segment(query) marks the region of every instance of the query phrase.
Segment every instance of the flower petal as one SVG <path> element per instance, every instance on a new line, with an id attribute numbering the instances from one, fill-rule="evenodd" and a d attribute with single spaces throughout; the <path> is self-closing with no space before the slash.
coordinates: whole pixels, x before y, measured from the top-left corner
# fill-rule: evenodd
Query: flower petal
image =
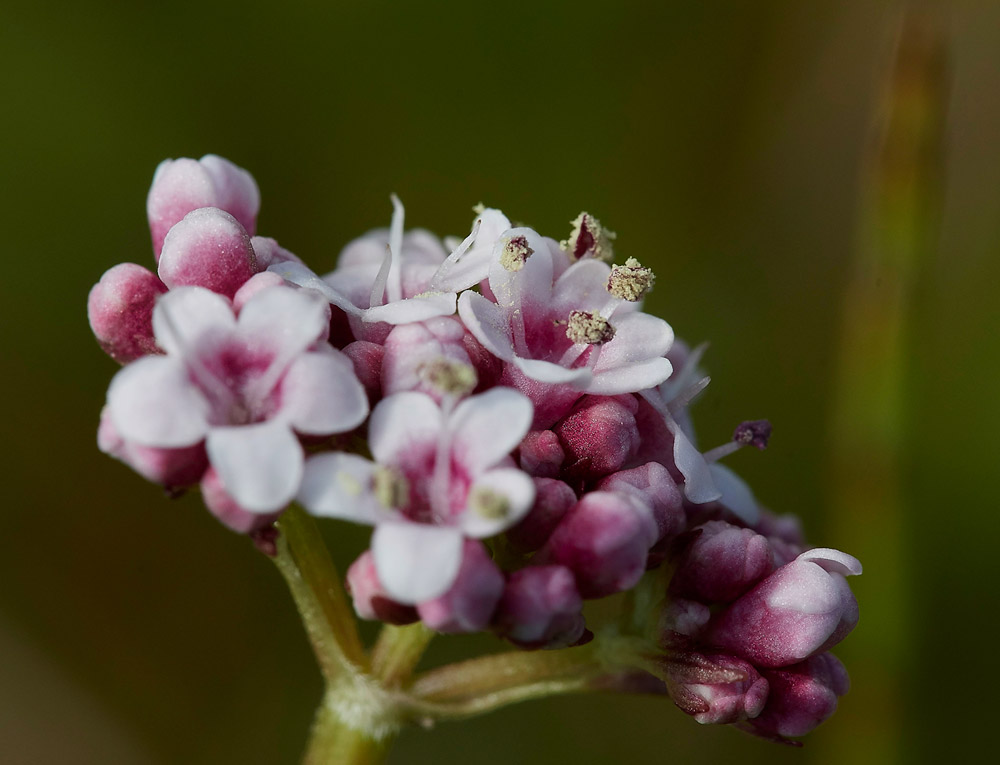
<path id="1" fill-rule="evenodd" d="M 746 523 L 752 525 L 756 524 L 760 517 L 759 507 L 749 486 L 736 474 L 724 465 L 713 463 L 708 466 L 714 483 L 722 495 L 718 501 L 725 507 Z"/>
<path id="2" fill-rule="evenodd" d="M 498 387 L 463 401 L 458 405 L 449 419 L 448 426 L 452 433 L 452 458 L 461 463 L 472 477 L 496 464 L 514 450 L 528 432 L 533 418 L 533 406 L 526 396 L 510 388 Z"/>
<path id="3" fill-rule="evenodd" d="M 534 313 L 547 313 L 551 306 L 553 283 L 553 266 L 551 253 L 546 243 L 540 235 L 529 227 L 507 229 L 495 242 L 489 280 L 491 290 L 497 299 L 497 303 L 505 308 Z M 511 239 L 522 236 L 531 252 L 519 270 L 509 271 L 501 264 L 500 259 L 503 249 Z"/>
<path id="4" fill-rule="evenodd" d="M 158 300 L 153 312 L 153 330 L 158 344 L 169 354 L 182 355 L 196 346 L 199 338 L 207 334 L 227 334 L 236 327 L 236 320 L 229 301 L 224 297 L 202 287 L 180 287 L 169 291 Z"/>
<path id="5" fill-rule="evenodd" d="M 533 480 L 524 472 L 511 468 L 502 468 L 485 472 L 477 478 L 472 490 L 487 489 L 502 497 L 507 503 L 506 512 L 500 517 L 488 517 L 476 512 L 475 508 L 469 508 L 462 516 L 462 529 L 466 536 L 477 538 L 485 538 L 493 536 L 513 526 L 531 510 L 534 501 L 536 490 Z"/>
<path id="6" fill-rule="evenodd" d="M 399 454 L 411 450 L 415 444 L 436 443 L 444 424 L 442 412 L 432 398 L 424 394 L 415 392 L 403 392 L 385 398 L 375 407 L 369 422 L 369 446 L 375 461 L 389 465 L 395 463 Z"/>
<path id="7" fill-rule="evenodd" d="M 198 388 L 191 383 L 186 368 L 182 362 L 174 357 L 158 356 L 146 356 L 121 369 L 112 380 L 108 393 L 109 415 L 112 423 L 123 439 L 139 445 L 167 448 L 191 446 L 202 440 L 208 431 L 209 404 Z"/>
<path id="8" fill-rule="evenodd" d="M 364 389 L 355 374 L 351 361 L 339 351 L 311 352 L 300 355 L 289 367 L 281 383 L 281 415 L 297 432 L 305 434 L 325 435 L 350 431 L 362 423 L 369 413 L 368 402 Z"/>
<path id="9" fill-rule="evenodd" d="M 372 488 L 373 476 L 376 466 L 373 462 L 357 455 L 342 453 L 326 453 L 310 457 L 305 464 L 303 479 L 296 498 L 310 513 L 317 516 L 343 519 L 364 524 L 375 525 L 379 517 L 380 505 L 374 495 Z"/>
<path id="10" fill-rule="evenodd" d="M 281 285 L 267 288 L 252 296 L 241 309 L 238 321 L 239 332 L 257 343 L 262 341 L 280 350 L 282 356 L 289 357 L 303 351 L 323 336 L 329 325 L 328 307 L 320 297 L 308 291 L 296 290 Z"/>
<path id="11" fill-rule="evenodd" d="M 372 536 L 372 551 L 378 576 L 390 597 L 402 603 L 413 604 L 438 597 L 447 591 L 455 581 L 462 558 L 463 537 L 459 529 L 402 522 L 387 522 L 379 524 Z"/>
<path id="12" fill-rule="evenodd" d="M 280 510 L 294 498 L 302 479 L 304 458 L 302 447 L 286 424 L 276 419 L 258 424 L 232 427 L 216 427 L 209 432 L 206 445 L 210 461 L 219 474 L 224 487 L 240 506 L 251 512 L 266 513 Z"/>
<path id="13" fill-rule="evenodd" d="M 490 353 L 504 361 L 511 361 L 514 356 L 513 340 L 509 323 L 501 308 L 495 303 L 475 292 L 465 291 L 458 299 L 458 313 L 466 327 L 472 334 Z"/>
<path id="14" fill-rule="evenodd" d="M 456 312 L 456 294 L 451 292 L 426 293 L 412 297 L 387 303 L 383 305 L 374 306 L 361 312 L 365 322 L 384 322 L 395 325 L 421 321 L 440 316 L 447 316 Z"/>
<path id="15" fill-rule="evenodd" d="M 593 375 L 591 370 L 587 367 L 567 368 L 548 361 L 514 357 L 513 362 L 527 377 L 540 382 L 551 384 L 571 384 L 576 388 L 581 390 L 589 387 L 592 383 Z"/>
<path id="16" fill-rule="evenodd" d="M 327 283 L 304 264 L 291 261 L 275 263 L 268 267 L 269 271 L 276 273 L 289 282 L 305 289 L 315 290 L 324 296 L 330 303 L 351 315 L 359 315 L 361 311 L 347 296 Z"/>

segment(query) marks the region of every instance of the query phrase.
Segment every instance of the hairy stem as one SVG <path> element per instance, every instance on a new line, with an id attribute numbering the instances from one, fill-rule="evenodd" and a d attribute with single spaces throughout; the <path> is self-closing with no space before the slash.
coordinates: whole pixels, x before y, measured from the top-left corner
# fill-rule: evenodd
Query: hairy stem
<path id="1" fill-rule="evenodd" d="M 399 687 L 409 679 L 435 633 L 425 627 L 421 622 L 405 626 L 384 625 L 372 652 L 371 663 L 371 673 L 387 688 Z"/>

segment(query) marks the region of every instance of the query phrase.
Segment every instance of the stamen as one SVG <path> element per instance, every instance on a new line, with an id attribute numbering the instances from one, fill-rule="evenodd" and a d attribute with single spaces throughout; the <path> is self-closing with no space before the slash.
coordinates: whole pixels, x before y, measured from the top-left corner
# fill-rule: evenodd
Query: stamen
<path id="1" fill-rule="evenodd" d="M 654 284 L 655 276 L 652 270 L 641 266 L 638 260 L 630 257 L 626 261 L 624 265 L 617 265 L 613 266 L 607 282 L 607 292 L 616 297 L 631 302 L 637 302 L 645 296 Z"/>
<path id="2" fill-rule="evenodd" d="M 510 511 L 510 504 L 507 498 L 492 488 L 481 486 L 474 486 L 469 494 L 468 501 L 469 508 L 482 517 L 489 519 L 498 520 L 506 517 Z"/>
<path id="3" fill-rule="evenodd" d="M 409 484 L 405 477 L 395 470 L 391 468 L 380 466 L 375 471 L 373 475 L 373 488 L 376 499 L 386 508 L 402 508 L 409 504 Z"/>
<path id="4" fill-rule="evenodd" d="M 568 239 L 560 243 L 561 248 L 568 253 L 573 260 L 578 260 L 584 257 L 590 257 L 610 263 L 613 259 L 613 241 L 616 237 L 615 233 L 603 227 L 598 219 L 585 212 L 581 212 L 572 222 L 573 228 Z"/>
<path id="5" fill-rule="evenodd" d="M 514 272 L 521 270 L 529 257 L 535 252 L 529 245 L 525 236 L 515 236 L 506 240 L 500 256 L 500 263 L 502 267 L 509 271 Z"/>
<path id="6" fill-rule="evenodd" d="M 474 367 L 467 364 L 442 357 L 420 365 L 417 370 L 418 377 L 442 393 L 450 396 L 461 397 L 471 392 L 477 386 L 478 380 Z"/>
<path id="7" fill-rule="evenodd" d="M 761 450 L 766 449 L 772 432 L 772 425 L 767 419 L 752 421 L 745 421 L 738 426 L 734 432 L 733 439 L 734 441 L 744 445 L 751 445 Z"/>
<path id="8" fill-rule="evenodd" d="M 599 314 L 583 311 L 573 310 L 569 316 L 566 332 L 567 337 L 575 344 L 599 345 L 611 341 L 615 335 L 615 329 L 608 320 Z"/>

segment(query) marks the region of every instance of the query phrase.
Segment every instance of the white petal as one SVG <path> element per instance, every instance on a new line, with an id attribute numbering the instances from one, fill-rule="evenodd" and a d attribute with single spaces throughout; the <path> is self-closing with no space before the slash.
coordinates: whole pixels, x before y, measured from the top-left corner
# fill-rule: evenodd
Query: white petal
<path id="1" fill-rule="evenodd" d="M 862 564 L 854 557 L 835 549 L 827 548 L 814 548 L 799 555 L 796 560 L 809 560 L 831 573 L 836 573 L 846 576 L 862 574 Z"/>
<path id="2" fill-rule="evenodd" d="M 201 287 L 176 287 L 159 298 L 153 312 L 153 328 L 158 344 L 169 354 L 182 354 L 196 345 L 199 337 L 209 334 L 231 333 L 237 323 L 230 302 L 223 296 Z"/>
<path id="3" fill-rule="evenodd" d="M 255 341 L 267 342 L 280 351 L 281 355 L 289 357 L 306 349 L 323 335 L 328 325 L 328 309 L 320 297 L 312 292 L 292 289 L 285 286 L 275 286 L 267 288 L 252 296 L 242 308 L 238 320 L 238 326 L 241 333 Z"/>
<path id="4" fill-rule="evenodd" d="M 279 274 L 287 281 L 300 287 L 317 291 L 321 294 L 332 304 L 349 314 L 356 315 L 360 314 L 361 310 L 349 300 L 347 296 L 324 281 L 304 264 L 288 261 L 271 265 L 267 270 Z"/>
<path id="5" fill-rule="evenodd" d="M 362 315 L 365 322 L 384 322 L 395 325 L 421 321 L 440 316 L 447 316 L 456 312 L 456 294 L 449 292 L 427 293 L 410 298 L 398 300 L 362 311 Z"/>
<path id="6" fill-rule="evenodd" d="M 611 341 L 601 347 L 601 356 L 593 369 L 598 373 L 662 357 L 667 353 L 673 343 L 674 335 L 672 328 L 663 320 L 645 313 L 628 313 L 612 316 L 611 323 L 615 329 L 615 336 Z M 671 371 L 669 363 L 664 367 L 666 374 L 656 382 L 644 387 L 652 387 L 664 381 Z M 631 388 L 636 391 L 644 388 Z"/>
<path id="7" fill-rule="evenodd" d="M 164 356 L 146 356 L 124 367 L 114 377 L 108 390 L 108 410 L 112 423 L 123 438 L 138 445 L 168 448 L 191 446 L 201 441 L 208 431 L 209 403 L 197 387 L 191 383 L 186 367 L 176 358 Z"/>
<path id="8" fill-rule="evenodd" d="M 469 475 L 474 476 L 497 463 L 512 452 L 528 432 L 533 418 L 533 405 L 527 397 L 511 388 L 498 387 L 467 399 L 459 404 L 449 419 L 448 426 L 452 433 L 452 444 L 453 458 L 465 467 Z"/>
<path id="9" fill-rule="evenodd" d="M 571 310 L 600 311 L 610 303 L 622 302 L 613 298 L 607 291 L 607 284 L 611 269 L 607 263 L 589 258 L 574 263 L 556 281 L 553 291 L 552 307 L 559 315 L 568 314 Z"/>
<path id="10" fill-rule="evenodd" d="M 759 519 L 760 515 L 757 503 L 749 487 L 742 479 L 726 466 L 714 462 L 709 467 L 714 484 L 718 488 L 722 495 L 719 502 L 747 524 L 754 525 Z"/>
<path id="11" fill-rule="evenodd" d="M 281 416 L 299 433 L 321 435 L 350 431 L 362 423 L 368 414 L 368 401 L 365 391 L 355 374 L 351 361 L 339 351 L 313 352 L 301 354 L 289 367 L 281 383 Z"/>
<path id="12" fill-rule="evenodd" d="M 445 593 L 455 581 L 462 558 L 463 537 L 459 529 L 402 522 L 386 522 L 378 525 L 372 537 L 372 549 L 377 575 L 390 597 L 402 603 L 414 604 L 435 598 Z"/>
<path id="13" fill-rule="evenodd" d="M 660 395 L 665 403 L 670 404 L 674 399 L 701 379 L 707 379 L 700 371 L 698 367 L 701 359 L 708 347 L 708 343 L 703 343 L 690 351 L 680 370 L 674 370 L 671 375 L 660 387 Z"/>
<path id="14" fill-rule="evenodd" d="M 499 210 L 488 208 L 479 215 L 469 236 L 452 252 L 435 277 L 433 285 L 437 289 L 448 289 L 459 292 L 475 285 L 488 277 L 493 257 L 494 244 L 503 232 L 510 228 L 510 221 Z"/>
<path id="15" fill-rule="evenodd" d="M 537 381 L 550 384 L 571 384 L 576 388 L 581 390 L 591 385 L 592 371 L 588 367 L 566 368 L 554 363 L 542 360 L 526 359 L 515 357 L 513 362 L 526 376 Z"/>
<path id="16" fill-rule="evenodd" d="M 213 428 L 208 434 L 206 446 L 210 462 L 218 472 L 224 487 L 240 506 L 251 512 L 266 513 L 279 511 L 294 498 L 302 479 L 304 456 L 301 446 L 287 425 L 280 421 L 273 420 L 253 425 Z"/>
<path id="17" fill-rule="evenodd" d="M 672 366 L 666 358 L 656 358 L 600 372 L 595 370 L 592 381 L 585 387 L 585 392 L 592 394 L 607 395 L 618 395 L 626 393 L 632 393 L 654 387 L 671 374 Z"/>
<path id="18" fill-rule="evenodd" d="M 489 280 L 490 288 L 501 306 L 533 312 L 547 312 L 551 307 L 553 283 L 553 269 L 552 256 L 546 243 L 538 233 L 528 227 L 507 229 L 495 242 Z M 500 264 L 500 254 L 510 238 L 524 236 L 532 252 L 521 269 L 516 271 L 509 271 Z"/>
<path id="19" fill-rule="evenodd" d="M 488 351 L 502 360 L 509 361 L 514 357 L 513 341 L 509 322 L 502 310 L 498 305 L 479 294 L 471 291 L 466 291 L 459 297 L 458 306 L 459 316 L 467 328 L 473 335 Z"/>
<path id="20" fill-rule="evenodd" d="M 373 493 L 372 484 L 376 464 L 357 455 L 343 453 L 324 453 L 306 459 L 303 479 L 296 498 L 312 515 L 336 518 L 372 525 L 378 522 L 380 506 Z"/>
<path id="21" fill-rule="evenodd" d="M 493 536 L 513 526 L 529 512 L 535 499 L 535 484 L 529 476 L 520 470 L 509 468 L 502 468 L 484 473 L 478 477 L 472 489 L 481 488 L 492 490 L 506 499 L 508 503 L 506 515 L 496 518 L 488 518 L 476 512 L 474 508 L 467 509 L 461 520 L 463 532 L 469 537 L 478 538 L 485 538 Z"/>
<path id="22" fill-rule="evenodd" d="M 673 437 L 673 455 L 675 464 L 685 479 L 684 492 L 687 499 L 696 505 L 718 500 L 722 495 L 715 485 L 707 462 L 678 424 L 669 414 L 664 414 L 665 422 Z"/>
<path id="23" fill-rule="evenodd" d="M 436 443 L 444 425 L 443 415 L 434 400 L 425 394 L 413 392 L 403 392 L 385 398 L 375 407 L 369 422 L 369 447 L 376 461 L 385 464 L 395 464 L 398 453 L 407 451 L 417 444 Z"/>

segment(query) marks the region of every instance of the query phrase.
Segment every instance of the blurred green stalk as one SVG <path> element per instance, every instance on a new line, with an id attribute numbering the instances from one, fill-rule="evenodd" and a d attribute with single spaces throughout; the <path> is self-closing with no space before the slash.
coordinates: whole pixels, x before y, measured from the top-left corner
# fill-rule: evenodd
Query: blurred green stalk
<path id="1" fill-rule="evenodd" d="M 911 550 L 915 521 L 907 511 L 901 472 L 911 413 L 907 409 L 907 384 L 912 346 L 910 300 L 914 284 L 937 245 L 941 189 L 941 155 L 946 94 L 943 20 L 921 3 L 910 3 L 903 14 L 892 62 L 881 96 L 877 138 L 865 169 L 858 244 L 846 290 L 831 425 L 830 537 L 864 562 L 866 574 L 854 585 L 863 616 L 856 633 L 838 650 L 856 681 L 830 726 L 812 746 L 820 760 L 891 763 L 904 760 L 902 727 L 903 681 L 912 666 Z"/>

